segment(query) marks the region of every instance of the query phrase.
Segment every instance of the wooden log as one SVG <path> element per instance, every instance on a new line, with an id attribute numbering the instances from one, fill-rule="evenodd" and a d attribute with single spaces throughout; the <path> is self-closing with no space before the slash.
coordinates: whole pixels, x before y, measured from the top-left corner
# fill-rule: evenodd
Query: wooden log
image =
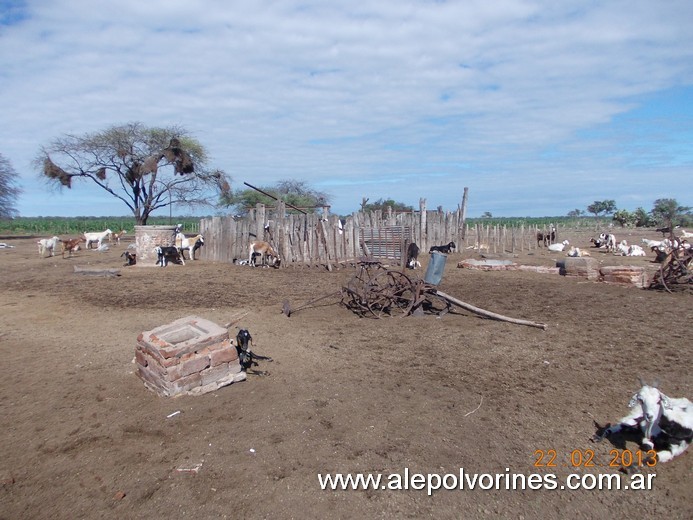
<path id="1" fill-rule="evenodd" d="M 74 265 L 74 273 L 76 274 L 92 276 L 107 277 L 113 277 L 120 276 L 120 269 L 104 269 L 89 267 L 85 267 Z"/>
<path id="2" fill-rule="evenodd" d="M 549 325 L 526 320 L 512 318 L 485 310 L 457 299 L 441 291 L 436 290 L 435 293 L 439 296 L 453 304 L 480 315 L 501 321 L 538 328 L 546 330 Z"/>

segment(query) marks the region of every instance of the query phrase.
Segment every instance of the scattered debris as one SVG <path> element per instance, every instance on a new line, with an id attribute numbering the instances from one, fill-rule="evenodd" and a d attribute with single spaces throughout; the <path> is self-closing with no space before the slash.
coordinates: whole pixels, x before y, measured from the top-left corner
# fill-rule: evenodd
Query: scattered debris
<path id="1" fill-rule="evenodd" d="M 483 396 L 482 396 L 479 404 L 476 409 L 473 410 L 465 414 L 464 417 L 466 417 L 474 413 L 479 410 L 483 402 Z"/>
<path id="2" fill-rule="evenodd" d="M 181 413 L 180 409 L 166 416 L 167 418 L 171 418 Z"/>
<path id="3" fill-rule="evenodd" d="M 204 462 L 200 462 L 191 468 L 176 468 L 176 471 L 180 473 L 192 473 L 197 474 L 202 467 Z"/>

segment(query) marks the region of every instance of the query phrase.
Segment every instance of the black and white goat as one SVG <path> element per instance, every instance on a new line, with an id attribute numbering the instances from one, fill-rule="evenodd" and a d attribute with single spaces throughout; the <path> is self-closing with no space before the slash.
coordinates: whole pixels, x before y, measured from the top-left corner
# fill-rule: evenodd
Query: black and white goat
<path id="1" fill-rule="evenodd" d="M 411 269 L 415 269 L 422 266 L 418 260 L 418 257 L 420 250 L 416 243 L 413 242 L 408 245 L 407 251 L 406 266 Z"/>
<path id="2" fill-rule="evenodd" d="M 259 366 L 255 359 L 273 361 L 270 357 L 263 356 L 253 353 L 249 346 L 252 344 L 252 337 L 247 329 L 240 329 L 236 338 L 236 348 L 239 359 L 239 363 L 243 371 L 246 371 L 253 366 Z M 258 372 L 259 375 L 265 375 L 265 373 Z"/>
<path id="3" fill-rule="evenodd" d="M 169 262 L 179 263 L 185 266 L 185 262 L 182 257 L 178 248 L 174 246 L 158 246 L 154 249 L 157 255 L 157 260 L 156 265 L 160 265 L 162 267 L 166 267 Z"/>
<path id="4" fill-rule="evenodd" d="M 615 235 L 604 233 L 599 234 L 599 238 L 606 247 L 608 252 L 617 252 L 617 245 Z"/>
<path id="5" fill-rule="evenodd" d="M 593 442 L 600 442 L 604 438 L 622 431 L 642 435 L 641 446 L 649 450 L 655 450 L 657 454 L 657 461 L 663 463 L 668 461 L 685 451 L 693 439 L 693 403 L 686 398 L 671 398 L 662 393 L 655 383 L 651 386 L 645 384 L 632 396 L 628 406 L 634 410 L 613 426 L 609 425 L 593 437 Z"/>
<path id="6" fill-rule="evenodd" d="M 456 249 L 456 246 L 454 242 L 450 242 L 449 244 L 437 246 L 433 246 L 429 249 L 429 253 L 436 251 L 446 254 L 449 254 Z"/>

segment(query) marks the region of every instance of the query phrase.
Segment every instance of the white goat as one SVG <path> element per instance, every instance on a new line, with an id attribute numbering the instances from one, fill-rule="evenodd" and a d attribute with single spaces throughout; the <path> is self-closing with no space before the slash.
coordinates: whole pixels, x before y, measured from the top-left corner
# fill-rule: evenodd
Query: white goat
<path id="1" fill-rule="evenodd" d="M 56 236 L 49 239 L 41 239 L 37 242 L 38 248 L 39 256 L 43 257 L 48 250 L 50 257 L 54 256 L 55 251 L 59 242 L 60 242 L 60 238 Z"/>
<path id="2" fill-rule="evenodd" d="M 687 231 L 682 229 L 681 232 L 681 238 L 693 238 L 693 232 L 687 232 Z"/>
<path id="3" fill-rule="evenodd" d="M 634 257 L 637 256 L 642 256 L 642 257 L 646 256 L 646 254 L 642 247 L 638 245 L 634 244 L 630 246 L 629 245 L 628 251 L 626 256 Z"/>
<path id="4" fill-rule="evenodd" d="M 112 231 L 109 229 L 104 230 L 106 231 L 100 232 L 84 232 L 84 237 L 86 242 L 85 247 L 86 249 L 90 249 L 91 245 L 93 242 L 97 243 L 97 248 L 101 248 L 102 242 L 106 237 L 110 237 L 112 235 Z"/>
<path id="5" fill-rule="evenodd" d="M 640 445 L 652 451 L 657 447 L 657 461 L 663 463 L 668 461 L 685 451 L 693 439 L 693 403 L 686 398 L 671 398 L 662 393 L 655 383 L 651 386 L 644 384 L 632 397 L 628 406 L 634 410 L 614 426 L 610 425 L 599 434 L 593 437 L 594 442 L 599 442 L 604 438 L 618 432 L 625 431 L 643 435 Z"/>
<path id="6" fill-rule="evenodd" d="M 562 252 L 569 243 L 569 240 L 565 240 L 561 243 L 550 244 L 548 247 L 548 250 L 554 252 Z"/>
<path id="7" fill-rule="evenodd" d="M 642 243 L 646 245 L 646 247 L 650 248 L 654 247 L 658 247 L 662 245 L 662 241 L 660 240 L 652 240 L 644 238 L 643 237 L 642 242 Z"/>

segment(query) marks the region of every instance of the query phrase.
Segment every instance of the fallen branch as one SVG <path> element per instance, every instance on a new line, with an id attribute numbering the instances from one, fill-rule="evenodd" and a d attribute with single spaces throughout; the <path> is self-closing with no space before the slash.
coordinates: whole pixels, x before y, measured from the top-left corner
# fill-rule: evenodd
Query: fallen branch
<path id="1" fill-rule="evenodd" d="M 453 304 L 477 314 L 493 319 L 506 322 L 538 328 L 545 330 L 547 329 L 548 325 L 531 321 L 512 318 L 488 311 L 477 307 L 457 299 L 441 291 L 436 290 L 434 293 Z"/>
<path id="2" fill-rule="evenodd" d="M 242 312 L 233 316 L 232 315 L 231 321 L 225 324 L 224 328 L 228 329 L 238 323 L 245 317 L 250 313 L 248 312 Z"/>

